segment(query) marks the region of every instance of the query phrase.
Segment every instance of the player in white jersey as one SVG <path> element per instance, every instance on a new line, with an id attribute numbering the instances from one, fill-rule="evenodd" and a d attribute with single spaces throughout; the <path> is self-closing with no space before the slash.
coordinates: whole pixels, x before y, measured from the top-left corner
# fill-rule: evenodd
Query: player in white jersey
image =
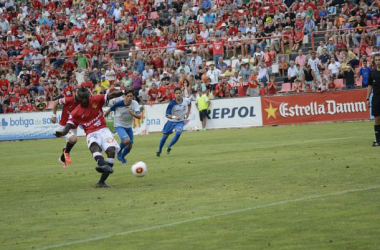
<path id="1" fill-rule="evenodd" d="M 120 145 L 121 150 L 117 153 L 117 159 L 124 164 L 128 161 L 124 158 L 130 151 L 132 147 L 133 143 L 133 131 L 132 126 L 133 122 L 133 118 L 141 119 L 140 108 L 139 110 L 139 105 L 133 98 L 133 91 L 125 91 L 124 95 L 124 99 L 117 102 L 112 106 L 105 112 L 104 116 L 107 117 L 111 111 L 115 111 L 114 121 L 114 125 L 115 129 L 119 136 L 121 140 Z"/>
<path id="2" fill-rule="evenodd" d="M 172 140 L 168 146 L 167 150 L 167 154 L 169 154 L 172 146 L 176 143 L 181 135 L 184 126 L 184 122 L 189 116 L 191 108 L 191 101 L 187 98 L 182 98 L 182 90 L 179 88 L 174 88 L 175 99 L 170 102 L 167 108 L 166 112 L 166 116 L 169 120 L 166 123 L 162 131 L 163 135 L 160 141 L 158 150 L 156 156 L 159 157 L 162 151 L 162 149 L 169 135 L 173 133 L 173 130 L 175 130 L 175 135 Z"/>

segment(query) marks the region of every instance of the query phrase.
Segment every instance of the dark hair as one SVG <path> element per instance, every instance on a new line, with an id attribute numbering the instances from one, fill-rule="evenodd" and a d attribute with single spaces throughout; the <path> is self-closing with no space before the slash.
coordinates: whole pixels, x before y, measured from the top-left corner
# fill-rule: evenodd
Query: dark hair
<path id="1" fill-rule="evenodd" d="M 174 93 L 179 90 L 180 91 L 182 92 L 181 88 L 178 87 L 174 88 L 174 92 L 173 90 Z"/>
<path id="2" fill-rule="evenodd" d="M 124 94 L 125 96 L 129 94 L 130 93 L 132 93 L 133 96 L 133 91 L 131 90 L 124 90 Z"/>

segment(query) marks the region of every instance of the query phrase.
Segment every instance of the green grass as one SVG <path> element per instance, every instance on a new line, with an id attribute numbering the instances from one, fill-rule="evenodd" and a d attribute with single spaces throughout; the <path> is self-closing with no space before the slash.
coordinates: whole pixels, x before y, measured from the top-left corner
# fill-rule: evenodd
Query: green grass
<path id="1" fill-rule="evenodd" d="M 63 169 L 57 161 L 64 139 L 11 142 L 0 143 L 2 172 L 0 176 L 1 189 L 0 194 L 0 249 L 40 249 L 59 245 L 56 249 L 218 249 L 378 249 L 380 244 L 380 180 L 380 148 L 370 148 L 373 137 L 373 122 L 354 122 L 311 125 L 222 130 L 184 133 L 169 155 L 164 154 L 156 159 L 155 154 L 161 135 L 137 136 L 127 165 L 116 164 L 115 171 L 106 182 L 114 187 L 107 189 L 97 189 L 90 187 L 98 181 L 99 175 L 94 169 L 95 164 L 85 144 L 84 138 L 80 138 L 72 153 L 73 162 L 68 169 Z M 140 160 L 146 162 L 149 170 L 145 178 L 135 178 L 130 171 L 130 164 Z"/>

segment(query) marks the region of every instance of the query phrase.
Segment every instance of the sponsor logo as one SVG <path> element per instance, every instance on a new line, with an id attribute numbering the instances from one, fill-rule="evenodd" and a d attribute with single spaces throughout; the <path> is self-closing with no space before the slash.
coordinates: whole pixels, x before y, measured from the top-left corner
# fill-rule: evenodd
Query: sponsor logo
<path id="1" fill-rule="evenodd" d="M 91 106 L 95 109 L 97 108 L 97 104 L 95 103 Z"/>
<path id="2" fill-rule="evenodd" d="M 30 119 L 23 117 L 13 118 L 9 117 L 8 119 L 6 118 L 2 118 L 1 121 L 1 125 L 2 129 L 6 129 L 6 127 L 13 127 L 22 126 L 26 128 L 37 125 L 45 125 L 52 124 L 51 119 L 51 118 L 34 119 Z M 61 118 L 61 117 L 60 114 L 57 118 L 57 122 L 58 124 Z"/>
<path id="3" fill-rule="evenodd" d="M 209 119 L 222 119 L 229 118 L 229 119 L 237 117 L 243 118 L 250 117 L 254 117 L 256 116 L 254 106 L 247 107 L 243 106 L 243 107 L 222 108 L 217 108 L 212 110 L 212 112 L 206 117 Z"/>
<path id="4" fill-rule="evenodd" d="M 277 111 L 281 117 L 298 117 L 307 116 L 330 115 L 352 113 L 367 112 L 366 102 L 347 102 L 341 103 L 334 100 L 326 100 L 324 103 L 312 102 L 306 105 L 299 105 L 297 104 L 292 106 L 286 102 L 282 102 L 277 109 L 277 107 L 273 107 L 272 103 L 270 103 L 268 108 L 264 109 L 267 113 L 267 119 L 273 118 L 277 119 L 276 115 Z"/>

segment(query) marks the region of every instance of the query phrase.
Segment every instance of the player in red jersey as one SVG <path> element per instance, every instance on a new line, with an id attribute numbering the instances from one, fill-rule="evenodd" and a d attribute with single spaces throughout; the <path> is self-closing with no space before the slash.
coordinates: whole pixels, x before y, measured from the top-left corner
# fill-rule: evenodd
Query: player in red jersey
<path id="1" fill-rule="evenodd" d="M 61 104 L 63 107 L 62 113 L 59 122 L 60 129 L 63 129 L 65 127 L 68 120 L 71 112 L 78 106 L 78 102 L 75 99 L 76 91 L 74 97 L 68 96 L 59 99 L 55 101 L 53 108 L 53 114 L 51 120 L 54 125 L 57 121 L 57 117 L 56 115 L 58 104 Z M 64 168 L 68 168 L 67 163 L 71 163 L 72 161 L 70 157 L 70 152 L 76 143 L 77 141 L 77 126 L 72 127 L 65 136 L 66 141 L 66 145 L 63 149 L 61 157 L 58 160 Z"/>
<path id="2" fill-rule="evenodd" d="M 82 87 L 76 91 L 76 99 L 79 104 L 71 113 L 68 122 L 62 131 L 56 131 L 55 136 L 58 137 L 65 136 L 73 128 L 77 125 L 81 125 L 86 133 L 86 139 L 88 147 L 97 163 L 96 170 L 102 174 L 100 179 L 95 187 L 109 187 L 105 182 L 109 175 L 114 172 L 113 168 L 115 155 L 120 149 L 119 145 L 113 137 L 113 135 L 107 126 L 105 120 L 102 108 L 105 103 L 114 98 L 121 96 L 125 92 L 121 91 L 112 92 L 105 95 L 95 95 L 90 97 L 88 89 Z M 105 161 L 101 153 L 103 149 L 108 157 Z"/>

